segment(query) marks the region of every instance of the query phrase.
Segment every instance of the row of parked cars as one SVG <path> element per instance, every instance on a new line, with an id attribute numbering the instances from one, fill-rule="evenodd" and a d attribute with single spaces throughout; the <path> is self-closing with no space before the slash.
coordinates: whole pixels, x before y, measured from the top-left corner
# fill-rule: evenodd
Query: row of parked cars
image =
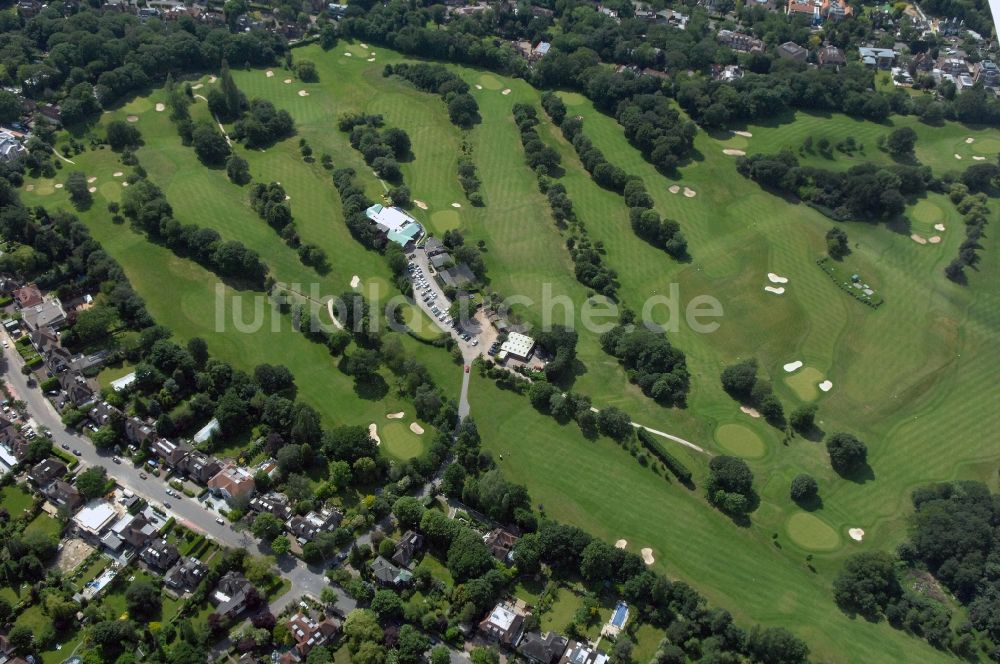
<path id="1" fill-rule="evenodd" d="M 434 316 L 441 322 L 447 325 L 453 325 L 454 321 L 448 313 L 435 304 L 437 296 L 420 267 L 411 261 L 408 265 L 408 269 L 413 285 L 415 296 L 419 296 L 429 307 Z"/>

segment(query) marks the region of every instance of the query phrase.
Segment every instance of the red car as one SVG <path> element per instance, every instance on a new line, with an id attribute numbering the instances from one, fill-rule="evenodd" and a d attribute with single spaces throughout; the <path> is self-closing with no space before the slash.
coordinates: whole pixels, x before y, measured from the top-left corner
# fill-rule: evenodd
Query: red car
<path id="1" fill-rule="evenodd" d="M 469 365 L 465 365 L 464 369 L 466 374 L 470 372 L 470 367 Z"/>

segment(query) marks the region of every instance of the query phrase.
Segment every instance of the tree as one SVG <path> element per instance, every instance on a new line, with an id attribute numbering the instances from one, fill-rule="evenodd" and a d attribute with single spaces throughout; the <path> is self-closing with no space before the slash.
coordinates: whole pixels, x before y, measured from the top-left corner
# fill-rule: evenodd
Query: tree
<path id="1" fill-rule="evenodd" d="M 275 561 L 273 557 L 269 556 L 248 556 L 245 561 L 244 566 L 244 572 L 247 579 L 255 585 L 264 585 L 272 578 Z"/>
<path id="2" fill-rule="evenodd" d="M 966 185 L 971 192 L 989 192 L 1000 173 L 1000 167 L 991 163 L 981 163 L 972 165 L 962 174 L 962 183 Z"/>
<path id="3" fill-rule="evenodd" d="M 311 61 L 307 60 L 298 60 L 295 65 L 298 78 L 304 82 L 315 82 L 319 79 L 315 64 Z"/>
<path id="4" fill-rule="evenodd" d="M 23 655 L 31 654 L 33 649 L 34 637 L 32 629 L 24 625 L 18 625 L 12 628 L 8 636 L 9 644 L 19 653 Z"/>
<path id="5" fill-rule="evenodd" d="M 763 629 L 756 625 L 752 630 L 747 640 L 747 648 L 754 662 L 765 662 L 769 664 L 803 664 L 808 661 L 809 650 L 805 643 L 798 639 L 786 629 L 782 627 Z"/>
<path id="6" fill-rule="evenodd" d="M 108 123 L 106 127 L 106 135 L 108 143 L 112 150 L 119 152 L 127 148 L 132 149 L 139 147 L 141 143 L 141 135 L 137 127 L 130 123 L 120 120 L 116 120 Z"/>
<path id="7" fill-rule="evenodd" d="M 148 581 L 141 580 L 131 583 L 125 593 L 126 606 L 130 618 L 139 622 L 148 622 L 158 619 L 161 612 L 162 602 L 162 597 L 159 589 Z"/>
<path id="8" fill-rule="evenodd" d="M 448 548 L 447 561 L 447 568 L 458 583 L 480 576 L 493 568 L 493 560 L 492 556 L 480 537 L 473 531 L 463 528 Z"/>
<path id="9" fill-rule="evenodd" d="M 916 132 L 911 127 L 901 127 L 892 131 L 886 138 L 886 149 L 894 156 L 899 157 L 912 155 L 917 138 Z"/>
<path id="10" fill-rule="evenodd" d="M 893 557 L 884 552 L 876 551 L 855 554 L 849 557 L 841 568 L 833 584 L 835 599 L 839 606 L 846 611 L 856 612 L 870 619 L 877 620 L 887 605 L 901 595 L 902 591 L 895 573 Z"/>
<path id="11" fill-rule="evenodd" d="M 244 185 L 250 182 L 251 178 L 248 162 L 234 152 L 226 160 L 227 177 L 234 183 L 238 185 Z"/>
<path id="12" fill-rule="evenodd" d="M 449 464 L 445 470 L 442 480 L 442 492 L 449 497 L 457 498 L 461 496 L 466 476 L 466 471 L 464 467 L 458 463 Z"/>
<path id="13" fill-rule="evenodd" d="M 375 594 L 370 605 L 371 610 L 375 612 L 381 621 L 391 620 L 402 615 L 403 607 L 402 600 L 396 592 L 386 589 L 379 589 Z"/>
<path id="14" fill-rule="evenodd" d="M 404 159 L 410 154 L 411 148 L 411 141 L 407 133 L 403 130 L 399 128 L 387 128 L 381 135 L 383 141 L 388 145 L 396 159 Z"/>
<path id="15" fill-rule="evenodd" d="M 853 435 L 846 433 L 836 433 L 827 438 L 826 445 L 832 467 L 839 474 L 843 476 L 853 474 L 866 465 L 867 461 L 867 446 Z"/>
<path id="16" fill-rule="evenodd" d="M 467 93 L 455 94 L 448 103 L 449 116 L 453 124 L 467 128 L 479 121 L 479 110 L 478 105 L 473 97 Z"/>
<path id="17" fill-rule="evenodd" d="M 631 425 L 631 420 L 627 413 L 613 406 L 610 406 L 600 411 L 597 415 L 597 423 L 599 431 L 617 441 L 622 442 L 632 435 L 633 429 Z"/>
<path id="18" fill-rule="evenodd" d="M 0 90 L 0 124 L 9 124 L 15 122 L 20 118 L 22 110 L 22 105 L 20 100 L 16 94 L 5 90 Z"/>
<path id="19" fill-rule="evenodd" d="M 793 480 L 790 487 L 790 496 L 792 500 L 798 503 L 807 502 L 816 498 L 818 494 L 818 486 L 816 480 L 808 474 L 799 474 Z"/>
<path id="20" fill-rule="evenodd" d="M 826 234 L 827 251 L 830 257 L 839 260 L 850 253 L 847 234 L 843 229 L 836 227 L 832 227 Z"/>
<path id="21" fill-rule="evenodd" d="M 230 149 L 226 139 L 212 123 L 205 121 L 197 123 L 192 133 L 192 144 L 199 158 L 205 165 L 222 165 L 230 154 Z"/>
<path id="22" fill-rule="evenodd" d="M 752 486 L 753 476 L 745 461 L 736 457 L 721 455 L 713 458 L 709 464 L 710 471 L 706 486 L 706 491 L 709 502 L 725 512 L 736 514 L 744 514 L 752 508 L 754 493 Z"/>
<path id="23" fill-rule="evenodd" d="M 89 191 L 85 174 L 78 171 L 70 173 L 65 184 L 67 190 L 70 196 L 71 201 L 77 209 L 85 209 L 91 205 L 92 201 L 92 197 Z"/>
<path id="24" fill-rule="evenodd" d="M 740 400 L 749 399 L 757 380 L 757 363 L 755 359 L 751 358 L 723 368 L 721 379 L 724 390 L 733 397 Z"/>
<path id="25" fill-rule="evenodd" d="M 290 540 L 286 535 L 282 534 L 274 538 L 270 544 L 272 552 L 277 556 L 283 555 L 289 552 L 290 548 Z"/>
<path id="26" fill-rule="evenodd" d="M 399 664 L 417 664 L 423 660 L 423 654 L 430 646 L 430 640 L 412 626 L 408 624 L 401 626 L 399 633 L 396 646 L 397 650 L 397 656 Z"/>
<path id="27" fill-rule="evenodd" d="M 450 664 L 450 653 L 447 646 L 439 645 L 432 648 L 430 659 L 430 664 Z"/>
<path id="28" fill-rule="evenodd" d="M 417 498 L 410 496 L 405 496 L 398 499 L 393 505 L 392 510 L 398 521 L 402 529 L 412 529 L 418 527 L 425 510 L 422 504 Z"/>
<path id="29" fill-rule="evenodd" d="M 284 525 L 282 521 L 272 514 L 268 512 L 261 512 L 255 517 L 251 526 L 251 530 L 256 538 L 267 541 L 272 541 L 284 532 Z"/>
<path id="30" fill-rule="evenodd" d="M 109 490 L 109 481 L 107 475 L 107 470 L 102 466 L 94 466 L 85 470 L 78 475 L 76 482 L 76 487 L 84 497 L 88 500 L 102 496 Z"/>
<path id="31" fill-rule="evenodd" d="M 367 609 L 354 609 L 346 618 L 343 628 L 343 637 L 346 644 L 351 653 L 357 653 L 364 643 L 380 643 L 383 638 L 383 630 L 379 625 L 377 616 L 374 611 Z"/>

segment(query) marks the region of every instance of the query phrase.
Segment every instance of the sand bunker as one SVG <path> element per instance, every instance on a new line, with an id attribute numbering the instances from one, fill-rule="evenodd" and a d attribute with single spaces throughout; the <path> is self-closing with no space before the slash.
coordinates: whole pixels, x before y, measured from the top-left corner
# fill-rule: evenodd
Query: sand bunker
<path id="1" fill-rule="evenodd" d="M 655 562 L 651 548 L 643 548 L 641 551 L 641 555 L 645 564 L 647 565 L 651 565 Z"/>
<path id="2" fill-rule="evenodd" d="M 962 156 L 956 153 L 954 154 L 954 158 L 958 160 L 962 160 L 963 158 Z"/>
<path id="3" fill-rule="evenodd" d="M 783 365 L 784 372 L 791 373 L 797 370 L 803 366 L 803 362 L 798 360 Z"/>
<path id="4" fill-rule="evenodd" d="M 764 286 L 764 290 L 771 293 L 779 295 L 783 294 L 785 292 L 785 288 L 781 286 L 776 287 L 772 286 Z"/>
<path id="5" fill-rule="evenodd" d="M 513 91 L 509 88 L 507 88 L 502 91 L 503 96 L 504 95 L 508 95 Z"/>
<path id="6" fill-rule="evenodd" d="M 371 423 L 368 428 L 368 432 L 371 439 L 375 441 L 377 445 L 380 445 L 380 438 L 378 434 L 377 428 L 377 424 Z"/>
<path id="7" fill-rule="evenodd" d="M 483 89 L 482 85 L 476 84 L 475 87 L 477 90 L 481 90 Z"/>
<path id="8" fill-rule="evenodd" d="M 788 278 L 782 276 L 772 272 L 769 272 L 767 276 L 771 283 L 779 284 L 783 284 L 788 283 Z"/>
<path id="9" fill-rule="evenodd" d="M 97 188 L 95 187 L 89 187 L 88 190 L 91 193 L 95 193 L 97 190 Z"/>
<path id="10" fill-rule="evenodd" d="M 128 115 L 126 118 L 127 122 L 134 123 L 138 122 L 139 118 L 139 117 L 135 115 Z"/>
<path id="11" fill-rule="evenodd" d="M 615 548 L 621 549 L 625 549 L 627 545 L 627 541 L 624 539 L 620 539 L 615 542 Z"/>
<path id="12" fill-rule="evenodd" d="M 350 284 L 351 288 L 357 288 L 360 284 L 361 280 L 359 276 L 357 275 L 353 275 Z"/>
<path id="13" fill-rule="evenodd" d="M 453 202 L 451 205 L 451 207 L 456 208 L 456 209 L 461 208 L 461 204 L 457 202 Z"/>
<path id="14" fill-rule="evenodd" d="M 734 156 L 745 156 L 746 152 L 742 150 L 736 149 L 724 149 L 723 152 L 725 155 Z"/>
<path id="15" fill-rule="evenodd" d="M 693 190 L 687 187 L 684 187 L 684 189 L 683 193 L 685 197 L 692 198 L 696 196 L 697 195 L 696 191 Z"/>
<path id="16" fill-rule="evenodd" d="M 199 83 L 191 87 L 192 90 L 197 90 L 202 88 L 203 86 L 204 88 L 203 84 Z M 213 81 L 211 82 L 214 82 L 214 78 L 213 76 Z"/>
<path id="17" fill-rule="evenodd" d="M 368 49 L 368 45 L 364 43 L 360 43 L 359 46 L 363 49 L 367 50 Z"/>
<path id="18" fill-rule="evenodd" d="M 680 189 L 681 188 L 677 185 L 673 185 L 669 187 L 668 191 L 673 194 L 675 194 L 679 193 Z"/>
<path id="19" fill-rule="evenodd" d="M 214 83 L 217 81 L 217 77 L 213 75 L 209 78 L 208 82 L 210 83 Z"/>
<path id="20" fill-rule="evenodd" d="M 386 415 L 387 419 L 394 420 L 403 418 L 405 414 L 403 411 L 398 411 L 400 412 L 390 413 Z"/>
<path id="21" fill-rule="evenodd" d="M 129 186 L 129 182 L 126 181 L 122 183 L 123 188 L 124 187 L 128 187 Z"/>
<path id="22" fill-rule="evenodd" d="M 155 106 L 155 110 L 158 112 L 163 112 L 165 109 L 165 105 L 162 103 L 157 103 Z"/>
<path id="23" fill-rule="evenodd" d="M 747 415 L 751 416 L 753 418 L 760 418 L 760 413 L 755 409 L 751 407 L 745 406 L 741 406 L 740 411 Z"/>
<path id="24" fill-rule="evenodd" d="M 859 528 L 851 528 L 848 532 L 851 539 L 857 541 L 862 541 L 865 533 L 863 529 Z"/>
<path id="25" fill-rule="evenodd" d="M 418 423 L 414 422 L 409 425 L 409 429 L 414 433 L 418 435 L 422 435 L 424 433 L 424 429 Z"/>
<path id="26" fill-rule="evenodd" d="M 970 137 L 969 137 L 965 139 L 965 143 L 968 144 L 970 144 L 974 142 L 974 138 Z"/>
<path id="27" fill-rule="evenodd" d="M 938 223 L 934 225 L 934 229 L 942 232 L 946 230 L 946 226 L 942 223 Z"/>
<path id="28" fill-rule="evenodd" d="M 61 183 L 58 183 L 53 186 L 57 189 L 61 189 L 65 186 Z"/>
<path id="29" fill-rule="evenodd" d="M 96 176 L 92 176 L 88 178 L 87 177 L 87 182 L 90 183 L 92 183 L 96 181 Z"/>
<path id="30" fill-rule="evenodd" d="M 309 93 L 307 91 L 303 90 L 299 90 L 297 94 L 301 97 L 305 97 L 309 96 Z"/>
<path id="31" fill-rule="evenodd" d="M 35 187 L 35 185 L 33 184 L 28 184 L 27 186 L 26 184 L 25 190 L 29 192 L 34 191 Z"/>
<path id="32" fill-rule="evenodd" d="M 928 242 L 931 244 L 937 244 L 941 242 L 942 238 L 936 235 L 929 238 L 928 237 Z"/>
<path id="33" fill-rule="evenodd" d="M 752 133 L 748 131 L 744 131 L 735 130 L 731 131 L 732 134 L 748 138 L 752 138 Z"/>
<path id="34" fill-rule="evenodd" d="M 833 387 L 833 383 L 829 380 L 825 380 L 818 385 L 818 386 L 821 391 L 825 392 L 829 392 Z"/>
<path id="35" fill-rule="evenodd" d="M 123 172 L 118 171 L 118 172 L 113 173 L 113 177 L 121 177 L 123 176 Z"/>
<path id="36" fill-rule="evenodd" d="M 352 53 L 348 52 L 344 52 L 343 56 L 344 55 L 346 57 L 352 57 Z"/>
<path id="37" fill-rule="evenodd" d="M 912 233 L 910 237 L 913 241 L 919 244 L 926 244 L 927 242 L 926 238 L 916 233 Z"/>
<path id="38" fill-rule="evenodd" d="M 427 204 L 423 201 L 418 199 L 414 199 L 413 202 L 418 208 L 425 210 L 429 209 L 428 208 Z"/>
<path id="39" fill-rule="evenodd" d="M 292 79 L 288 78 L 290 79 L 284 79 L 283 82 L 285 84 L 290 84 L 292 81 Z"/>
<path id="40" fill-rule="evenodd" d="M 267 70 L 266 73 L 266 77 L 269 78 L 273 77 L 274 76 L 274 72 L 271 70 Z"/>
<path id="41" fill-rule="evenodd" d="M 972 159 L 978 161 L 983 161 L 987 158 L 983 156 L 973 156 Z"/>
<path id="42" fill-rule="evenodd" d="M 366 60 L 369 62 L 375 62 L 375 57 L 371 57 Z"/>

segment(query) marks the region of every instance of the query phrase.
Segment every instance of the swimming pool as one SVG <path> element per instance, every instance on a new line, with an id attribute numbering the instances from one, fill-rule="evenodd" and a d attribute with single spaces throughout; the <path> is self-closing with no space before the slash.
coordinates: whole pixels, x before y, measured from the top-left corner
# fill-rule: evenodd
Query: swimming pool
<path id="1" fill-rule="evenodd" d="M 621 629 L 624 625 L 628 617 L 628 605 L 624 602 L 618 602 L 611 620 L 611 624 L 615 627 Z"/>

